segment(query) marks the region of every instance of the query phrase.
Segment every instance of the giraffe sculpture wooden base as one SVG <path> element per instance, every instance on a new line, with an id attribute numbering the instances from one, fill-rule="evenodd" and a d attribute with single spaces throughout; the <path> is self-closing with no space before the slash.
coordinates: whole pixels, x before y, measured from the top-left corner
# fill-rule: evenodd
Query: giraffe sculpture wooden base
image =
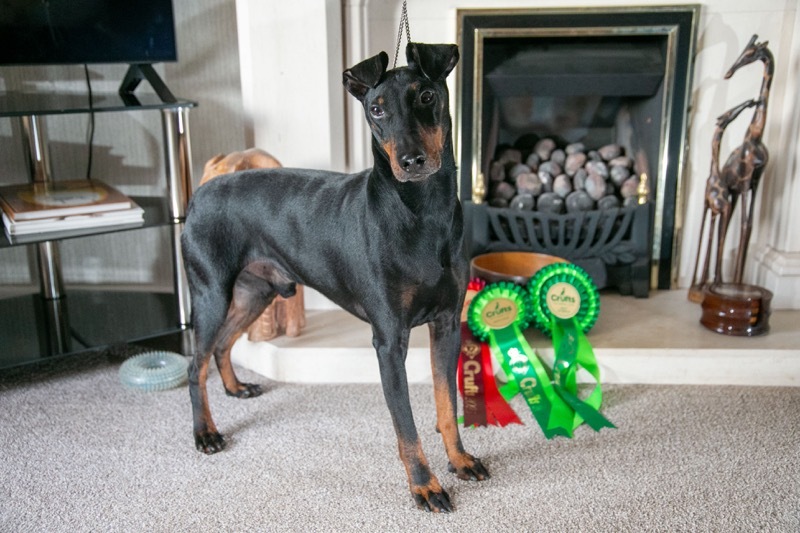
<path id="1" fill-rule="evenodd" d="M 721 334 L 736 336 L 755 336 L 764 334 L 769 331 L 769 319 L 771 311 L 772 292 L 759 286 L 733 283 L 723 283 L 708 286 L 703 290 L 702 313 L 700 322 L 704 327 Z"/>

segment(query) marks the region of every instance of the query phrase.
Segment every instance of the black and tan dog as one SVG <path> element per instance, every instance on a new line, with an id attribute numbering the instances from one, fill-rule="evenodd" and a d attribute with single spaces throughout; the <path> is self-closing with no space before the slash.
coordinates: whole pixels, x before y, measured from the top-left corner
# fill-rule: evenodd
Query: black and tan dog
<path id="1" fill-rule="evenodd" d="M 412 415 L 405 366 L 410 329 L 423 323 L 429 326 L 437 420 L 452 470 L 460 479 L 479 480 L 490 477 L 481 463 L 463 449 L 456 421 L 456 372 L 460 343 L 460 315 L 468 274 L 462 231 L 462 214 L 458 199 L 446 78 L 458 61 L 457 46 L 410 43 L 407 48 L 408 66 L 387 71 L 388 57 L 384 52 L 344 72 L 344 85 L 363 105 L 373 136 L 374 168 L 350 175 L 322 171 L 285 169 L 249 170 L 216 179 L 198 189 L 191 203 L 181 243 L 191 291 L 193 324 L 198 348 L 189 372 L 196 447 L 207 454 L 220 451 L 226 443 L 214 424 L 209 410 L 206 386 L 209 358 L 213 352 L 227 393 L 244 399 L 261 394 L 260 386 L 239 382 L 230 362 L 230 344 L 277 295 L 291 296 L 297 283 L 313 287 L 348 311 L 371 324 L 384 393 L 398 438 L 399 451 L 416 505 L 427 510 L 450 511 L 453 507 L 425 458 Z"/>

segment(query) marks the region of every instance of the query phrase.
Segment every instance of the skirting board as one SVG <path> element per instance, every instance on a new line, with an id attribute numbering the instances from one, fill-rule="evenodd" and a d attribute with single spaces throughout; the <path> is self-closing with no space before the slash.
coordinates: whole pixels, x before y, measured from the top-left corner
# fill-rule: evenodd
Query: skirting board
<path id="1" fill-rule="evenodd" d="M 754 264 L 757 284 L 773 292 L 772 309 L 800 309 L 800 252 L 782 252 L 770 247 L 766 247 L 756 254 Z"/>
<path id="2" fill-rule="evenodd" d="M 652 292 L 650 298 L 640 299 L 602 293 L 600 318 L 588 336 L 601 368 L 602 381 L 609 383 L 687 384 L 774 386 L 800 386 L 800 311 L 796 310 L 772 312 L 770 333 L 760 337 L 746 338 L 725 336 L 707 330 L 699 324 L 700 306 L 687 301 L 685 290 Z M 244 335 L 233 347 L 233 362 L 277 381 L 312 383 L 379 383 L 378 366 L 368 325 L 340 310 L 307 312 L 307 326 L 297 338 L 280 337 L 268 342 L 250 342 Z M 406 366 L 409 381 L 413 383 L 430 383 L 431 377 L 427 327 L 412 329 Z M 527 334 L 530 343 L 546 360 L 552 358 L 553 348 L 548 338 L 533 330 Z"/>

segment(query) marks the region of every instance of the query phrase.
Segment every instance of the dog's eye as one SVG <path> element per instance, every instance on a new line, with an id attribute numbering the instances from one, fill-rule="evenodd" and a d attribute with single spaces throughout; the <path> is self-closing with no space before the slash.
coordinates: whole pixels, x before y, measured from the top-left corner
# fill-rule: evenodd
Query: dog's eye
<path id="1" fill-rule="evenodd" d="M 435 98 L 435 94 L 432 91 L 428 90 L 424 90 L 420 95 L 420 102 L 425 105 L 429 104 L 433 102 Z"/>
<path id="2" fill-rule="evenodd" d="M 376 118 L 381 118 L 384 114 L 384 109 L 377 105 L 374 105 L 370 106 L 369 111 L 372 116 Z"/>

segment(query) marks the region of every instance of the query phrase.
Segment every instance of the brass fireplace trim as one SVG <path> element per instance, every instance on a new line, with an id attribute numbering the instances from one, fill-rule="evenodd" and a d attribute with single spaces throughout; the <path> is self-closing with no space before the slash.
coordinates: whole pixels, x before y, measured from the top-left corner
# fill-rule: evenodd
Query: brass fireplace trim
<path id="1" fill-rule="evenodd" d="M 667 178 L 667 153 L 664 141 L 669 138 L 673 121 L 665 119 L 671 116 L 676 73 L 678 24 L 664 24 L 663 25 L 514 28 L 476 28 L 471 38 L 474 44 L 473 62 L 472 143 L 473 149 L 470 172 L 473 203 L 480 204 L 485 200 L 486 182 L 481 170 L 482 152 L 481 140 L 482 120 L 483 41 L 488 38 L 553 37 L 582 37 L 662 35 L 667 38 L 662 114 L 658 161 L 655 184 L 656 195 L 653 236 L 651 251 L 651 287 L 657 289 L 663 225 L 665 195 L 657 192 L 665 190 Z M 672 259 L 670 273 L 671 288 L 676 287 L 680 260 L 680 248 L 684 211 L 684 177 L 687 153 L 688 114 L 696 44 L 696 35 L 701 5 L 643 6 L 600 8 L 511 9 L 457 9 L 457 32 L 459 49 L 463 49 L 464 39 L 470 37 L 464 35 L 464 17 L 469 16 L 513 16 L 665 12 L 693 11 L 692 26 L 690 30 L 689 61 L 682 114 L 687 117 L 683 122 L 680 144 L 676 151 L 678 155 L 674 228 L 672 240 Z M 461 161 L 463 145 L 460 111 L 456 118 L 456 142 L 457 160 Z M 458 75 L 456 89 L 456 108 L 461 111 L 463 102 L 461 75 Z"/>

